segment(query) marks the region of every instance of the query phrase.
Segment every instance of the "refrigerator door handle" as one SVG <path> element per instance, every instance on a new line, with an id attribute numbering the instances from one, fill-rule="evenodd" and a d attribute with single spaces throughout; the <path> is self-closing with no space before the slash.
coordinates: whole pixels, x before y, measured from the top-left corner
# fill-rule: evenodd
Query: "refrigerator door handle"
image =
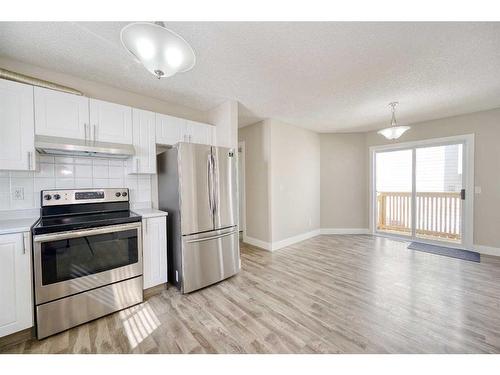
<path id="1" fill-rule="evenodd" d="M 208 191 L 209 205 L 210 211 L 212 212 L 212 216 L 214 214 L 213 189 L 213 169 L 212 158 L 211 154 L 208 155 L 207 164 L 207 175 Z"/>
<path id="2" fill-rule="evenodd" d="M 212 152 L 212 162 L 213 168 L 212 166 L 213 179 L 215 186 L 216 187 L 212 186 L 213 194 L 213 198 L 214 204 L 213 202 L 214 210 L 214 215 L 216 215 L 218 211 L 218 201 L 219 195 L 218 197 L 219 182 L 217 177 L 218 175 L 217 166 L 217 162 Z"/>
<path id="3" fill-rule="evenodd" d="M 186 243 L 195 243 L 200 242 L 217 239 L 222 238 L 228 236 L 234 235 L 238 233 L 239 232 L 235 230 L 233 231 L 213 236 L 199 238 L 186 241 Z"/>

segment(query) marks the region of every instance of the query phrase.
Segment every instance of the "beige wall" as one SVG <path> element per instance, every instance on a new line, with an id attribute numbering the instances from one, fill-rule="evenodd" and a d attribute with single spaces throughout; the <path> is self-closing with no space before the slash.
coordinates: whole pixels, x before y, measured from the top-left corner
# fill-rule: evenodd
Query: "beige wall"
<path id="1" fill-rule="evenodd" d="M 268 177 L 270 160 L 269 149 L 269 124 L 265 122 L 262 122 L 239 129 L 238 134 L 239 141 L 245 141 L 245 176 L 246 182 L 245 186 L 246 206 L 246 234 L 250 237 L 265 242 L 270 242 L 271 234 L 269 183 Z"/>
<path id="2" fill-rule="evenodd" d="M 314 132 L 272 120 L 268 120 L 239 129 L 239 141 L 245 141 L 246 236 L 265 242 L 270 246 L 274 243 L 319 229 L 320 219 L 319 199 L 320 195 L 320 154 L 319 135 Z"/>
<path id="3" fill-rule="evenodd" d="M 318 228 L 369 228 L 369 147 L 379 145 L 467 134 L 475 134 L 475 186 L 481 187 L 482 193 L 474 195 L 474 244 L 500 249 L 500 109 L 491 110 L 415 124 L 398 141 L 388 141 L 375 132 L 343 134 L 317 134 L 289 125 L 270 120 L 239 129 L 239 139 L 246 142 L 247 235 L 266 242 L 276 242 Z M 315 218 L 315 212 L 320 212 L 319 225 Z M 319 175 L 315 169 L 319 164 Z"/>
<path id="4" fill-rule="evenodd" d="M 403 142 L 419 140 L 465 134 L 475 134 L 475 161 L 474 165 L 475 175 L 475 186 L 481 187 L 482 193 L 474 195 L 474 243 L 480 245 L 500 248 L 500 109 L 496 109 L 414 124 L 397 142 Z M 391 143 L 375 132 L 366 133 L 366 148 L 371 146 Z M 360 212 L 360 215 L 368 216 L 368 213 Z M 368 160 L 366 160 L 366 168 L 368 168 Z"/>
<path id="5" fill-rule="evenodd" d="M 207 121 L 207 113 L 158 99 L 119 89 L 114 87 L 56 72 L 32 65 L 5 58 L 0 57 L 0 67 L 9 70 L 70 87 L 80 91 L 86 96 L 102 100 L 113 102 L 155 112 L 166 114 L 203 122 Z"/>
<path id="6" fill-rule="evenodd" d="M 350 229 L 363 229 L 368 228 L 367 199 L 367 186 L 368 182 L 367 163 L 367 148 L 365 144 L 365 133 L 342 134 L 338 133 L 320 134 L 321 162 L 321 228 Z"/>
<path id="7" fill-rule="evenodd" d="M 320 229 L 320 146 L 319 135 L 314 132 L 279 122 L 275 120 L 269 120 L 271 136 L 271 168 L 270 172 L 271 190 L 271 196 L 272 242 L 280 241 L 315 230 Z"/>

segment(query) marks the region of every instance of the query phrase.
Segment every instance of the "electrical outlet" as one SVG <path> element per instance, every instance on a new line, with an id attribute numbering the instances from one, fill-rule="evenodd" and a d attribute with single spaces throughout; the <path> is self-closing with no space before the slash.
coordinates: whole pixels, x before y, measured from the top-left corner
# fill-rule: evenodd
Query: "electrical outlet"
<path id="1" fill-rule="evenodd" d="M 13 193 L 13 200 L 24 200 L 24 188 L 22 187 L 15 187 Z"/>

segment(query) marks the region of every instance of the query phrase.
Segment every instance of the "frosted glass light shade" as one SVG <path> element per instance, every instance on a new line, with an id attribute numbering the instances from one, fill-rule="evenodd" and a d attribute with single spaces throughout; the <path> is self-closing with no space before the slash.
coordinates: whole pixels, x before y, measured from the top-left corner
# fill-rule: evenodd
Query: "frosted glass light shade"
<path id="1" fill-rule="evenodd" d="M 393 127 L 386 128 L 379 131 L 377 133 L 381 135 L 390 140 L 397 139 L 411 127 L 407 126 L 391 126 Z"/>
<path id="2" fill-rule="evenodd" d="M 185 72 L 193 68 L 196 60 L 194 51 L 191 47 L 182 37 L 170 30 L 162 26 L 153 23 L 141 22 L 136 22 L 125 26 L 121 31 L 121 40 L 123 45 L 144 67 L 158 78 L 163 78 L 171 76 L 179 72 Z"/>

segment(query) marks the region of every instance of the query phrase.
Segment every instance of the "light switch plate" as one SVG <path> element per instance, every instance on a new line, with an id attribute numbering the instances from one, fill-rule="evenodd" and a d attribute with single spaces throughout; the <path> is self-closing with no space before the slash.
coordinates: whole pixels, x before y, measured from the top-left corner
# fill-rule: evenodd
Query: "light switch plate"
<path id="1" fill-rule="evenodd" d="M 15 187 L 13 191 L 13 200 L 24 200 L 24 188 L 22 187 Z"/>

